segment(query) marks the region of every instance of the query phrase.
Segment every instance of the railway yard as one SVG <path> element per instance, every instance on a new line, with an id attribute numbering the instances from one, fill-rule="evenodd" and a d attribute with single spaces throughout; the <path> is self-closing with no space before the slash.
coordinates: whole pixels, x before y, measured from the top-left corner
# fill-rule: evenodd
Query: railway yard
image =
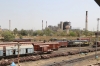
<path id="1" fill-rule="evenodd" d="M 94 48 L 95 44 L 92 45 L 89 41 L 90 40 L 82 39 L 84 40 L 80 40 L 60 41 L 44 42 L 36 42 L 26 41 L 22 42 L 24 41 L 7 42 L 1 42 L 0 45 L 0 57 L 1 61 L 0 62 L 0 66 L 10 66 L 10 65 L 13 61 L 16 64 L 20 64 L 22 66 L 33 66 L 31 65 L 38 66 L 81 66 L 79 65 L 84 66 L 86 66 L 93 63 L 94 60 L 94 64 L 96 63 L 99 58 L 99 56 L 96 60 L 95 57 L 100 55 L 99 52 L 100 52 L 100 48 L 98 47 L 96 48 L 98 49 Z M 98 45 L 99 46 L 99 42 L 98 41 Z M 96 55 L 95 54 L 96 52 Z"/>
<path id="2" fill-rule="evenodd" d="M 2 0 L 0 3 L 1 8 L 0 11 L 0 16 L 1 14 L 0 21 L 0 66 L 100 66 L 100 35 L 99 24 L 100 18 L 96 15 L 100 15 L 99 10 L 94 3 L 95 2 L 99 7 L 100 5 L 100 0 L 9 0 Z M 88 15 L 89 12 L 89 17 Z M 8 22 L 9 19 L 9 24 Z"/>

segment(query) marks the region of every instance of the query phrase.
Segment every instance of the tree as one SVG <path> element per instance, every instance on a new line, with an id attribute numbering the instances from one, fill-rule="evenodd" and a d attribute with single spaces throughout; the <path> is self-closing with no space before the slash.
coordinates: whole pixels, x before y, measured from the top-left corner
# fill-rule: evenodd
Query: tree
<path id="1" fill-rule="evenodd" d="M 50 35 L 54 32 L 53 31 L 47 28 L 47 29 L 44 30 L 44 34 L 47 36 L 52 36 Z"/>
<path id="2" fill-rule="evenodd" d="M 68 34 L 71 36 L 76 36 L 76 33 L 72 31 Z"/>
<path id="3" fill-rule="evenodd" d="M 31 37 L 33 34 L 33 30 L 31 29 L 32 30 L 27 30 L 27 32 Z"/>
<path id="4" fill-rule="evenodd" d="M 18 31 L 16 27 L 14 30 L 13 29 L 14 34 L 18 34 Z"/>
<path id="5" fill-rule="evenodd" d="M 43 36 L 43 31 L 39 30 L 37 30 L 37 35 L 42 36 Z"/>
<path id="6" fill-rule="evenodd" d="M 8 31 L 4 31 L 3 33 L 2 31 L 2 37 L 4 37 L 4 41 L 11 41 L 16 38 L 15 37 L 12 33 L 13 32 Z"/>
<path id="7" fill-rule="evenodd" d="M 34 33 L 33 31 L 33 36 L 36 36 L 37 34 L 36 30 Z"/>
<path id="8" fill-rule="evenodd" d="M 19 38 L 22 39 L 24 37 L 21 35 L 19 35 Z"/>
<path id="9" fill-rule="evenodd" d="M 20 34 L 23 36 L 27 36 L 28 35 L 27 31 L 22 29 L 19 33 Z"/>

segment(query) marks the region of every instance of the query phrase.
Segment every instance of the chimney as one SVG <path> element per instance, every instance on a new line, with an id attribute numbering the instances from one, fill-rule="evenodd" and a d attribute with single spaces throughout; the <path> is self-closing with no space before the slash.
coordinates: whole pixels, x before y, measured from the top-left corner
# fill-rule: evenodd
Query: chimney
<path id="1" fill-rule="evenodd" d="M 46 22 L 46 29 L 47 27 L 47 20 Z"/>
<path id="2" fill-rule="evenodd" d="M 86 20 L 85 29 L 87 32 L 88 28 L 88 11 L 86 11 Z"/>
<path id="3" fill-rule="evenodd" d="M 43 29 L 43 19 L 42 21 L 42 31 Z"/>
<path id="4" fill-rule="evenodd" d="M 9 20 L 9 32 L 11 29 L 11 20 Z"/>

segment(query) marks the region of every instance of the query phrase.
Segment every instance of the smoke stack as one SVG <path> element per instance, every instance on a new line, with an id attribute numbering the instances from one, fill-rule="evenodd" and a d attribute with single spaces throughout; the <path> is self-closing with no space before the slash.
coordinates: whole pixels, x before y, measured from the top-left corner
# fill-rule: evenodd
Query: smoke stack
<path id="1" fill-rule="evenodd" d="M 63 30 L 63 22 L 61 22 L 61 30 Z"/>
<path id="2" fill-rule="evenodd" d="M 9 20 L 9 32 L 11 29 L 11 20 Z"/>
<path id="3" fill-rule="evenodd" d="M 47 20 L 46 22 L 46 29 L 47 27 Z"/>
<path id="4" fill-rule="evenodd" d="M 43 19 L 42 21 L 42 31 L 43 29 Z"/>
<path id="5" fill-rule="evenodd" d="M 88 11 L 86 11 L 86 22 L 85 29 L 87 32 L 88 28 Z"/>

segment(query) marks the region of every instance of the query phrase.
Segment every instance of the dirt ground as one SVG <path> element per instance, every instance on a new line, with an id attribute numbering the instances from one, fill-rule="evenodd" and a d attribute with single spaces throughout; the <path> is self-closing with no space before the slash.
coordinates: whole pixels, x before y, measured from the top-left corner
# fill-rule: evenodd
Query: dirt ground
<path id="1" fill-rule="evenodd" d="M 20 63 L 21 66 L 47 66 L 49 64 L 50 65 L 51 64 L 60 62 L 64 60 L 67 61 L 65 60 L 69 60 L 81 57 L 85 57 L 86 56 L 95 54 L 95 52 L 91 52 L 93 53 L 89 53 L 86 55 L 82 55 L 76 54 L 78 55 L 72 55 L 60 57 L 52 58 L 43 60 L 33 61 L 28 62 Z M 65 66 L 87 66 L 88 65 L 97 63 L 97 60 L 93 59 L 96 57 L 94 55 L 94 58 L 92 58 L 82 61 L 76 63 L 72 63 L 69 65 L 66 64 Z M 98 52 L 99 54 L 100 52 L 100 51 Z M 100 62 L 99 60 L 98 62 Z"/>

